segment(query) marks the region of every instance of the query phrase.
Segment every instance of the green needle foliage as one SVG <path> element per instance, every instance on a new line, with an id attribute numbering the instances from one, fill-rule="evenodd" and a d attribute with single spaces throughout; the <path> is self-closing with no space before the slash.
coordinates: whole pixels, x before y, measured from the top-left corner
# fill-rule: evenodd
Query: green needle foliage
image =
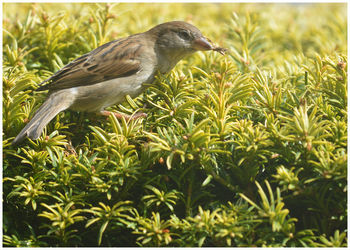
<path id="1" fill-rule="evenodd" d="M 97 247 L 137 246 L 202 247 L 347 247 L 347 27 L 346 4 L 278 4 L 164 3 L 104 4 L 72 3 L 4 3 L 3 18 L 3 245 L 15 247 Z M 34 92 L 39 83 L 72 60 L 111 40 L 147 30 L 157 24 L 171 20 L 185 20 L 198 26 L 205 36 L 229 51 L 224 56 L 214 52 L 200 52 L 183 60 L 166 76 L 159 75 L 144 93 L 135 99 L 126 96 L 125 102 L 108 109 L 131 115 L 139 111 L 147 113 L 147 117 L 129 121 L 111 116 L 107 119 L 94 117 L 90 114 L 67 111 L 59 114 L 46 128 L 38 141 L 27 140 L 16 148 L 10 144 L 45 99 L 46 92 Z"/>

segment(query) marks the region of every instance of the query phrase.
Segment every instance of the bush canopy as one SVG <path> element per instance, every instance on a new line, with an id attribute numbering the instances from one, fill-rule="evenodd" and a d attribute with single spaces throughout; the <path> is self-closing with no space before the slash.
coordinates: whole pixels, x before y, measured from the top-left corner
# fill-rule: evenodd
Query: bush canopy
<path id="1" fill-rule="evenodd" d="M 196 246 L 279 247 L 347 247 L 347 3 L 311 4 L 153 3 L 94 4 L 90 3 L 4 3 L 3 11 L 3 245 L 19 247 L 165 246 L 174 247 Z M 172 20 L 183 20 L 194 24 L 216 44 L 229 50 L 224 56 L 214 52 L 199 52 L 181 61 L 169 74 L 160 77 L 141 95 L 133 99 L 126 95 L 125 102 L 107 109 L 128 114 L 143 111 L 148 117 L 129 121 L 119 120 L 112 116 L 104 120 L 91 114 L 68 111 L 60 113 L 46 128 L 39 140 L 28 140 L 16 147 L 10 144 L 48 94 L 35 91 L 39 83 L 76 58 L 109 41 L 147 30 L 157 24 Z"/>

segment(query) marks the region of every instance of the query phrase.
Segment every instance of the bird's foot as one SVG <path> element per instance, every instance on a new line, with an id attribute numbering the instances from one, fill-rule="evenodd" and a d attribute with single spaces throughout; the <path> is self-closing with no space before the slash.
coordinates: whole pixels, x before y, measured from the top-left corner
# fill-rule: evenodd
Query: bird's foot
<path id="1" fill-rule="evenodd" d="M 143 118 L 147 117 L 147 114 L 142 112 L 139 112 L 130 116 L 131 115 L 122 114 L 122 113 L 107 111 L 100 111 L 100 114 L 104 116 L 108 116 L 112 114 L 118 119 L 122 119 L 124 116 L 124 118 L 126 121 L 139 119 L 139 118 L 143 117 Z"/>
<path id="2" fill-rule="evenodd" d="M 68 143 L 64 145 L 66 149 L 65 154 L 66 156 L 71 155 L 72 155 L 72 154 L 76 156 L 78 155 L 75 149 L 72 144 L 72 142 L 69 138 L 68 141 Z"/>

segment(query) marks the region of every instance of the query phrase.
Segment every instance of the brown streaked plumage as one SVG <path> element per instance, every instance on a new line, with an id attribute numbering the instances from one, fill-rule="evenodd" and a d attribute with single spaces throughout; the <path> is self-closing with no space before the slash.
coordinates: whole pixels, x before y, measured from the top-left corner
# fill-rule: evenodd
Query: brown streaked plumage
<path id="1" fill-rule="evenodd" d="M 145 90 L 143 83 L 152 83 L 156 72 L 167 73 L 185 56 L 200 50 L 213 50 L 222 52 L 221 48 L 213 47 L 195 26 L 181 21 L 174 21 L 158 25 L 148 31 L 109 42 L 76 59 L 62 68 L 49 78 L 41 83 L 39 90 L 49 90 L 49 96 L 30 121 L 11 143 L 14 145 L 20 142 L 26 137 L 37 139 L 46 125 L 60 112 L 67 109 L 80 111 L 99 112 L 104 113 L 105 108 L 123 101 L 126 94 L 135 97 Z"/>
<path id="2" fill-rule="evenodd" d="M 84 55 L 76 59 L 64 67 L 42 83 L 40 84 L 50 81 L 53 83 L 43 86 L 36 90 L 55 90 L 89 85 L 116 78 L 125 77 L 133 74 L 140 70 L 140 62 L 137 58 L 137 53 L 143 48 L 142 44 L 136 39 L 130 36 L 128 40 L 127 38 L 117 40 L 107 43 Z M 131 41 L 135 43 L 130 44 Z M 127 46 L 127 49 L 123 49 Z"/>

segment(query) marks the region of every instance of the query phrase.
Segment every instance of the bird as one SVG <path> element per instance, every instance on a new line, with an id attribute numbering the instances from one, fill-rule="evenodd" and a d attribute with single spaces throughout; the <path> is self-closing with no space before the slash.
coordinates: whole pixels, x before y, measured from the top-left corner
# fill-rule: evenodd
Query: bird
<path id="1" fill-rule="evenodd" d="M 75 111 L 95 112 L 104 115 L 111 114 L 104 108 L 123 102 L 127 94 L 133 98 L 139 95 L 155 80 L 157 73 L 166 74 L 183 58 L 197 51 L 215 50 L 223 54 L 225 49 L 219 47 L 215 47 L 209 39 L 203 36 L 200 30 L 192 24 L 182 21 L 170 21 L 158 25 L 145 32 L 131 35 L 127 37 L 114 40 L 100 46 L 86 54 L 79 57 L 60 69 L 50 77 L 39 84 L 37 91 L 48 90 L 48 97 L 35 113 L 33 117 L 13 140 L 12 146 L 22 142 L 26 137 L 35 140 L 39 138 L 45 126 L 59 113 L 67 109 Z"/>

